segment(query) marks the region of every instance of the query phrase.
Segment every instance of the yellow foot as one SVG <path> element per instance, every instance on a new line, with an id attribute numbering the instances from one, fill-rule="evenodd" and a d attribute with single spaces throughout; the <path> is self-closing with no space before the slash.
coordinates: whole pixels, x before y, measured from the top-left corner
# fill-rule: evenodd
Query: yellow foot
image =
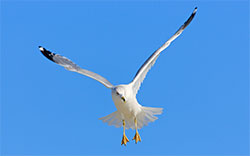
<path id="1" fill-rule="evenodd" d="M 137 131 L 133 139 L 131 140 L 135 140 L 136 145 L 139 140 L 141 143 L 141 139 L 140 136 L 138 132 Z"/>
<path id="2" fill-rule="evenodd" d="M 123 143 L 126 147 L 126 143 L 130 141 L 129 140 L 125 134 L 123 134 L 122 141 L 121 140 L 121 145 L 123 145 Z"/>

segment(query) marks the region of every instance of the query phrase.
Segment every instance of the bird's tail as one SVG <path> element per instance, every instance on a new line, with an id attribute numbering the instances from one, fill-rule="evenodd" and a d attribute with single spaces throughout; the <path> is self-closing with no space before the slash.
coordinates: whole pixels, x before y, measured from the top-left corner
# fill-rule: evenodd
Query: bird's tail
<path id="1" fill-rule="evenodd" d="M 159 108 L 147 107 L 142 107 L 144 106 L 141 107 L 142 111 L 137 115 L 136 119 L 137 117 L 137 125 L 138 129 L 142 128 L 143 126 L 147 126 L 149 122 L 153 122 L 157 119 L 159 118 L 154 115 L 158 115 L 162 114 L 163 108 Z M 130 127 L 133 129 L 134 129 L 134 126 Z"/>
<path id="2" fill-rule="evenodd" d="M 108 123 L 108 125 L 113 125 L 118 128 L 119 127 L 123 126 L 122 125 L 122 119 L 120 113 L 117 111 L 114 112 L 104 117 L 100 118 L 98 118 L 104 122 Z"/>
<path id="3" fill-rule="evenodd" d="M 149 122 L 153 122 L 157 119 L 159 119 L 154 115 L 158 115 L 162 114 L 162 112 L 163 108 L 144 107 L 143 106 L 141 107 L 142 111 L 136 116 L 137 122 L 137 128 L 139 129 L 143 127 L 144 126 L 148 125 Z M 108 123 L 108 125 L 113 125 L 116 127 L 121 127 L 122 125 L 122 121 L 123 119 L 121 115 L 118 111 L 116 111 L 104 117 L 100 118 L 98 118 L 104 122 Z M 125 118 L 126 125 L 126 129 L 132 128 L 130 129 L 135 129 L 134 118 Z"/>

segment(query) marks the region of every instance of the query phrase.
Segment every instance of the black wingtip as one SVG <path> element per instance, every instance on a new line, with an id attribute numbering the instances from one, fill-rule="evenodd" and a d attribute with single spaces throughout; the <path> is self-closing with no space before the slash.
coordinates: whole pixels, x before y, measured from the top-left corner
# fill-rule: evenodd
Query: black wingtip
<path id="1" fill-rule="evenodd" d="M 53 58 L 55 55 L 55 54 L 47 50 L 41 46 L 39 46 L 38 45 L 39 49 L 44 56 L 50 60 L 54 62 L 55 62 L 53 59 Z"/>
<path id="2" fill-rule="evenodd" d="M 197 11 L 197 8 L 196 6 L 193 12 L 194 15 Z"/>
<path id="3" fill-rule="evenodd" d="M 40 51 L 41 51 L 41 52 L 45 50 L 42 46 L 38 46 Z"/>
<path id="4" fill-rule="evenodd" d="M 195 8 L 191 15 L 185 23 L 184 22 L 183 29 L 184 29 L 188 26 L 193 19 L 197 11 L 197 7 L 195 7 Z"/>

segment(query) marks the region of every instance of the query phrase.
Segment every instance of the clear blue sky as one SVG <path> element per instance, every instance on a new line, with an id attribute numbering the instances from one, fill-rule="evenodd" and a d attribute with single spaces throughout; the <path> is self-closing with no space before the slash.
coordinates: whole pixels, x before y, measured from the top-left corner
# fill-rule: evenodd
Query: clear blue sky
<path id="1" fill-rule="evenodd" d="M 241 155 L 247 155 L 249 151 L 249 35 L 249 1 L 238 1 L 187 1 L 157 1 L 126 1 L 119 2 L 109 1 L 105 2 L 97 1 L 73 1 L 33 2 L 1 1 L 1 138 L 1 151 L 3 155 L 75 155 L 82 155 L 86 154 L 95 155 L 189 155 Z M 198 10 L 195 18 L 183 33 L 168 49 L 164 51 L 148 74 L 137 96 L 139 103 L 145 106 L 164 107 L 164 112 L 157 121 L 145 127 L 139 131 L 143 141 L 136 145 L 132 139 L 134 131 L 128 129 L 127 134 L 130 141 L 126 147 L 121 146 L 122 129 L 109 126 L 97 119 L 104 116 L 116 110 L 111 97 L 111 92 L 101 84 L 87 77 L 68 71 L 46 59 L 38 49 L 39 44 L 50 50 L 68 57 L 82 67 L 98 73 L 106 78 L 113 84 L 127 83 L 131 81 L 136 72 L 146 59 L 172 35 L 185 21 L 197 5 Z"/>

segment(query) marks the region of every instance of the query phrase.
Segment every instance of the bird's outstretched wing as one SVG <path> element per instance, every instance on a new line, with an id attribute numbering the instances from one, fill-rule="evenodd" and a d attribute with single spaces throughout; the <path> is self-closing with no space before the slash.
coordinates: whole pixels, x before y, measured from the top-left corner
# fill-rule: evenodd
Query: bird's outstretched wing
<path id="1" fill-rule="evenodd" d="M 65 57 L 51 52 L 40 46 L 39 47 L 39 48 L 43 55 L 50 60 L 62 66 L 66 69 L 70 71 L 76 72 L 92 78 L 98 81 L 108 88 L 112 88 L 113 86 L 110 82 L 103 77 L 95 73 L 81 68 L 70 60 Z"/>
<path id="2" fill-rule="evenodd" d="M 161 52 L 169 46 L 173 40 L 175 40 L 183 31 L 189 24 L 191 22 L 195 15 L 197 10 L 197 7 L 196 7 L 189 18 L 188 19 L 177 31 L 173 36 L 158 49 L 147 59 L 137 72 L 133 80 L 130 84 L 132 85 L 134 93 L 137 94 L 138 90 L 139 90 L 140 86 L 144 79 L 146 75 L 149 70 L 154 64 Z"/>

